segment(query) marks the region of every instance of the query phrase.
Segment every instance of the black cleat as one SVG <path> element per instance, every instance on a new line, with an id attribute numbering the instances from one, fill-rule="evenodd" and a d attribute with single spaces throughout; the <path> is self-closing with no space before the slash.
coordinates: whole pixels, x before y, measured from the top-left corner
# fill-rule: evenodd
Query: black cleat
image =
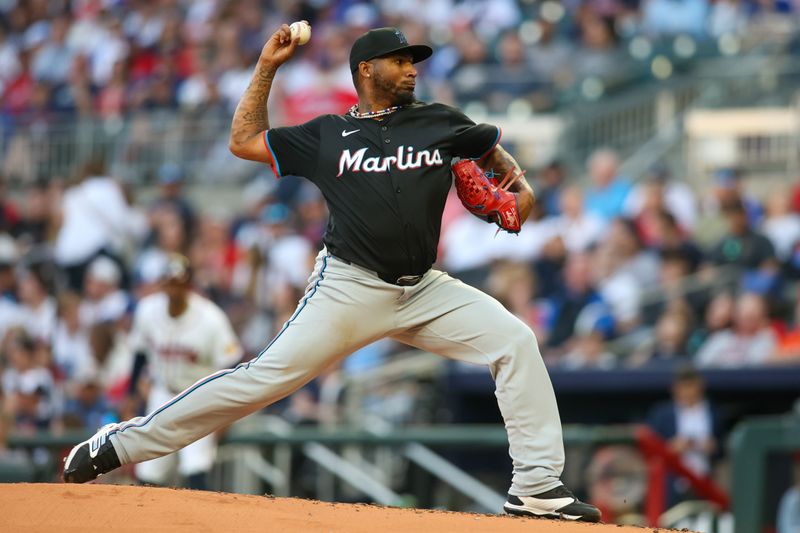
<path id="1" fill-rule="evenodd" d="M 504 506 L 504 511 L 509 514 L 587 522 L 600 522 L 601 514 L 597 507 L 580 501 L 564 486 L 562 485 L 548 491 L 532 496 L 519 496 L 508 495 L 508 499 Z"/>
<path id="2" fill-rule="evenodd" d="M 63 479 L 67 483 L 85 483 L 94 479 L 121 466 L 120 461 L 114 448 L 108 437 L 110 432 L 119 426 L 116 424 L 107 424 L 98 430 L 98 432 L 89 439 L 74 446 L 64 463 Z"/>

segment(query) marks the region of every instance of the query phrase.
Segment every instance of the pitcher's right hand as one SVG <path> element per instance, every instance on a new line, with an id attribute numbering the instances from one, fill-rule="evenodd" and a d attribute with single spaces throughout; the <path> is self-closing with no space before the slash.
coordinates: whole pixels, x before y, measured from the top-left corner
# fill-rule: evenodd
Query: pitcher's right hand
<path id="1" fill-rule="evenodd" d="M 280 28 L 271 36 L 262 49 L 259 61 L 270 65 L 275 69 L 292 57 L 299 43 L 299 36 L 292 40 L 290 28 L 288 24 L 282 24 Z"/>

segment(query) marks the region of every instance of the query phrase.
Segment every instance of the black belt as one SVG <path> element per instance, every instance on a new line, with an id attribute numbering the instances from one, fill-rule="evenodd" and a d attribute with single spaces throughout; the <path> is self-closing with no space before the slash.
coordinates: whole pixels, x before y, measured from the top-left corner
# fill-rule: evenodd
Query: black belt
<path id="1" fill-rule="evenodd" d="M 405 275 L 399 276 L 388 274 L 376 273 L 379 278 L 385 282 L 399 286 L 413 286 L 419 283 L 424 275 Z"/>
<path id="2" fill-rule="evenodd" d="M 399 286 L 414 286 L 420 282 L 424 275 L 401 275 L 375 272 L 378 278 L 387 283 Z M 354 265 L 351 261 L 332 254 L 331 255 L 335 258 L 349 265 Z"/>

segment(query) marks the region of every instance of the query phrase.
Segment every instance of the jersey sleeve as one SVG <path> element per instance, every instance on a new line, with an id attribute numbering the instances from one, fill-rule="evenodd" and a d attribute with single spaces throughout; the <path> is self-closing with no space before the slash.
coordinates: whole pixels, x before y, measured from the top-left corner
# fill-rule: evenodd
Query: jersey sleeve
<path id="1" fill-rule="evenodd" d="M 300 125 L 287 127 L 278 127 L 267 130 L 264 134 L 265 144 L 271 155 L 273 162 L 273 168 L 277 176 L 296 175 L 311 179 L 315 172 L 320 150 L 320 128 L 323 117 L 319 117 Z"/>
<path id="2" fill-rule="evenodd" d="M 452 154 L 461 158 L 476 159 L 481 159 L 493 150 L 500 140 L 502 130 L 497 126 L 483 123 L 477 124 L 464 114 L 453 108 L 449 108 L 451 128 L 453 133 L 452 142 Z"/>

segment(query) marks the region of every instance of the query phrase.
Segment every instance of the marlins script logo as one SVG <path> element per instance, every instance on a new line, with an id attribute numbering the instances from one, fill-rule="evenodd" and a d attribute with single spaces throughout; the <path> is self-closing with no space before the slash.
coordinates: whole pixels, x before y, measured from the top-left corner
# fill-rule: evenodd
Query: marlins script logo
<path id="1" fill-rule="evenodd" d="M 396 155 L 381 157 L 365 157 L 368 148 L 362 148 L 352 153 L 347 149 L 343 151 L 340 157 L 337 177 L 341 176 L 345 171 L 360 172 L 388 172 L 393 166 L 401 171 L 423 167 L 442 166 L 444 162 L 438 149 L 431 152 L 427 150 L 415 151 L 413 147 L 400 145 L 397 150 Z"/>

